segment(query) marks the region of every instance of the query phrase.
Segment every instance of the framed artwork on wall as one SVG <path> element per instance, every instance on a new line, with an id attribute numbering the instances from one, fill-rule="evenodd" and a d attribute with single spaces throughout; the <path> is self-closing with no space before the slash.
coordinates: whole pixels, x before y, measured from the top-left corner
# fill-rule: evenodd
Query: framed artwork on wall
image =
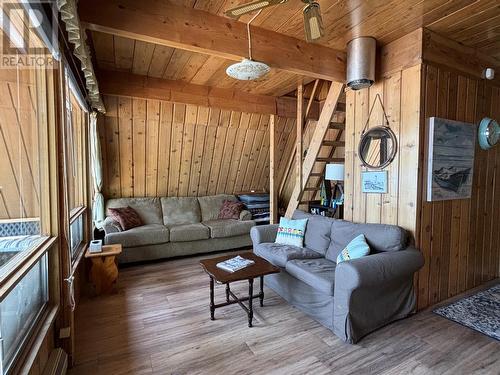
<path id="1" fill-rule="evenodd" d="M 361 180 L 362 186 L 362 193 L 378 193 L 380 194 L 387 193 L 388 186 L 387 181 L 387 171 L 363 171 Z"/>
<path id="2" fill-rule="evenodd" d="M 434 201 L 458 199 L 466 199 L 471 197 L 475 147 L 476 139 L 476 126 L 472 124 L 433 117 L 428 118 L 427 134 L 428 150 L 426 157 L 427 159 L 427 201 Z"/>

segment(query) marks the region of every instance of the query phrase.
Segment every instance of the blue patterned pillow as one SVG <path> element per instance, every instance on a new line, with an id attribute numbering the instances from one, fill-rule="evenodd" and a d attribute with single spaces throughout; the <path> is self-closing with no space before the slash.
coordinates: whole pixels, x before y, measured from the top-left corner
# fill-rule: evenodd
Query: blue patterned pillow
<path id="1" fill-rule="evenodd" d="M 282 217 L 280 221 L 277 234 L 275 243 L 290 245 L 299 247 L 303 247 L 305 231 L 308 219 L 303 219 L 295 220 L 289 219 Z"/>
<path id="2" fill-rule="evenodd" d="M 356 237 L 341 251 L 337 257 L 336 263 L 339 264 L 339 263 L 353 259 L 364 257 L 370 253 L 370 249 L 363 234 L 361 234 Z"/>

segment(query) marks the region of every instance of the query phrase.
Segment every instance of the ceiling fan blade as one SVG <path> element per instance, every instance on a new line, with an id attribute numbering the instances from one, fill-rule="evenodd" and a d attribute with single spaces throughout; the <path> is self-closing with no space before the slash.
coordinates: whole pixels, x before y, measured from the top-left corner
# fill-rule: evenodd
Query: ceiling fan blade
<path id="1" fill-rule="evenodd" d="M 227 10 L 224 14 L 229 17 L 236 19 L 245 14 L 262 9 L 267 7 L 277 5 L 283 3 L 289 0 L 257 0 L 252 2 L 240 5 L 231 9 Z"/>

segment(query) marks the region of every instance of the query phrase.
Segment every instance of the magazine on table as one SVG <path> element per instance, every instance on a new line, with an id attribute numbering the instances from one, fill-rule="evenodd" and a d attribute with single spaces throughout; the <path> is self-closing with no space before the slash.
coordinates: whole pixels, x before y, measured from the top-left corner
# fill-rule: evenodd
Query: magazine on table
<path id="1" fill-rule="evenodd" d="M 240 256 L 235 257 L 222 262 L 217 263 L 216 266 L 221 269 L 232 273 L 242 269 L 255 263 L 253 260 L 246 259 Z"/>

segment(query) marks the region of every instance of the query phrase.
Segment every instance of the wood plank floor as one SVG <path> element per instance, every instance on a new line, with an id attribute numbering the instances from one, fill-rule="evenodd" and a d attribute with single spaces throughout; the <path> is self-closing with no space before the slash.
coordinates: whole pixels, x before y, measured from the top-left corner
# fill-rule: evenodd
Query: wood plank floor
<path id="1" fill-rule="evenodd" d="M 77 310 L 76 335 L 76 364 L 70 374 L 311 374 L 500 374 L 500 343 L 479 333 L 426 311 L 388 326 L 368 336 L 357 345 L 345 344 L 328 330 L 288 304 L 266 287 L 265 307 L 255 307 L 254 328 L 248 328 L 246 316 L 239 306 L 234 305 L 216 310 L 216 321 L 209 321 L 208 296 L 208 278 L 197 263 L 203 256 L 129 267 L 120 270 L 119 289 L 118 294 L 82 300 Z M 224 300 L 224 287 L 216 285 L 216 299 Z M 246 292 L 247 283 L 233 286 L 236 292 Z"/>

